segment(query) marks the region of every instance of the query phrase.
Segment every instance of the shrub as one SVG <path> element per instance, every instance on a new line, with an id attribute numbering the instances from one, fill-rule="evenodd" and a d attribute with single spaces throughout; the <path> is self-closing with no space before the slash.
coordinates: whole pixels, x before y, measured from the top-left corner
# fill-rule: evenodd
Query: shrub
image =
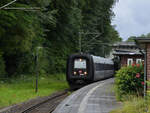
<path id="1" fill-rule="evenodd" d="M 139 95 L 143 95 L 144 78 L 144 70 L 142 65 L 131 65 L 133 66 L 123 67 L 118 71 L 117 72 L 115 76 L 116 77 L 115 79 L 116 93 L 119 100 L 120 98 L 121 100 L 122 96 L 130 94 L 135 94 L 139 96 Z"/>

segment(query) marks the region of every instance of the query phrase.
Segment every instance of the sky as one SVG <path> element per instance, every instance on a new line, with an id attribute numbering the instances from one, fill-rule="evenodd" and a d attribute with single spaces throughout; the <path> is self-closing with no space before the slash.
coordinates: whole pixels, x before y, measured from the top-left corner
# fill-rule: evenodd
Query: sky
<path id="1" fill-rule="evenodd" d="M 116 28 L 115 28 L 119 33 L 120 35 L 123 39 L 124 40 L 128 39 L 128 37 L 133 36 L 139 36 L 143 34 L 146 34 L 150 32 L 150 0 L 119 0 L 119 2 L 115 5 L 113 10 L 115 14 L 115 16 L 112 21 L 112 25 L 116 25 Z"/>

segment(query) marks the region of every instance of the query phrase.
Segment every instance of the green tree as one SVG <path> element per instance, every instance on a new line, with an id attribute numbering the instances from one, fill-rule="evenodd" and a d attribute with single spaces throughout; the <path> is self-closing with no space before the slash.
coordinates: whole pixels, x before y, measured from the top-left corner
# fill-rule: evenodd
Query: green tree
<path id="1" fill-rule="evenodd" d="M 33 69 L 34 64 L 33 60 L 29 59 L 34 55 L 31 55 L 35 53 L 36 47 L 41 46 L 43 45 L 44 41 L 45 41 L 43 37 L 45 36 L 43 24 L 44 24 L 45 20 L 51 24 L 55 24 L 55 21 L 51 18 L 53 17 L 51 13 L 50 12 L 52 11 L 42 12 L 32 12 L 17 10 L 0 10 L 0 49 L 3 53 L 3 56 L 5 60 L 6 64 L 6 71 L 7 71 L 9 75 L 26 72 L 27 73 L 32 71 L 29 69 Z M 22 7 L 29 8 L 34 6 L 35 7 L 47 7 L 48 0 L 43 2 L 39 0 L 35 2 L 27 1 L 18 1 L 10 6 L 15 7 Z M 11 1 L 9 0 L 1 0 L 0 5 L 2 6 L 7 3 Z M 30 68 L 25 68 L 28 67 Z"/>
<path id="2" fill-rule="evenodd" d="M 79 32 L 90 33 L 100 33 L 100 35 L 93 39 L 94 35 L 88 35 L 82 34 L 83 45 L 83 52 L 91 53 L 96 55 L 105 56 L 103 51 L 107 51 L 105 54 L 108 54 L 111 48 L 102 47 L 102 43 L 112 44 L 113 43 L 121 40 L 117 32 L 111 24 L 111 20 L 114 15 L 112 11 L 112 8 L 116 1 L 114 0 L 97 0 L 93 2 L 92 0 L 43 0 L 31 1 L 26 0 L 22 1 L 18 1 L 10 6 L 13 7 L 23 7 L 27 8 L 34 7 L 39 7 L 42 9 L 39 11 L 33 11 L 9 10 L 0 10 L 0 51 L 2 51 L 2 58 L 6 65 L 6 71 L 9 76 L 16 74 L 17 75 L 21 73 L 26 74 L 33 73 L 35 66 L 35 57 L 37 53 L 37 48 L 40 47 L 44 48 L 39 51 L 40 58 L 39 61 L 41 73 L 53 73 L 64 72 L 66 63 L 67 56 L 71 54 L 79 51 Z M 1 0 L 0 6 L 2 6 L 12 0 Z M 92 43 L 89 44 L 90 40 Z"/>
<path id="3" fill-rule="evenodd" d="M 134 39 L 138 37 L 135 36 L 131 36 L 125 41 L 130 42 L 134 42 Z"/>

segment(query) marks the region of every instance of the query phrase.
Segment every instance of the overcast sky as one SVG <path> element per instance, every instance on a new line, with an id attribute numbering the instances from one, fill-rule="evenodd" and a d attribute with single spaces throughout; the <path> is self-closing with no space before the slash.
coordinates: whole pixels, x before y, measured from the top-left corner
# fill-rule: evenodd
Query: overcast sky
<path id="1" fill-rule="evenodd" d="M 114 24 L 116 25 L 116 29 L 119 33 L 121 37 L 125 40 L 130 36 L 138 36 L 142 34 L 146 34 L 150 32 L 150 0 L 119 0 L 119 2 L 115 5 L 114 10 L 115 15 L 116 15 L 112 22 L 113 26 Z"/>

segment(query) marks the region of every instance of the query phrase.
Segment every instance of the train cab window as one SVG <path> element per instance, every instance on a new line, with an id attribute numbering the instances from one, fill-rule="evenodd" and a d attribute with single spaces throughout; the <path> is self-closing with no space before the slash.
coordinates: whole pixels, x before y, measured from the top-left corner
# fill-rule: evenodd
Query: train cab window
<path id="1" fill-rule="evenodd" d="M 75 59 L 74 62 L 74 70 L 73 74 L 74 76 L 78 75 L 83 76 L 87 76 L 88 72 L 87 71 L 87 63 L 86 59 L 80 59 L 82 58 L 78 59 Z"/>
<path id="2" fill-rule="evenodd" d="M 86 59 L 75 59 L 74 62 L 74 68 L 77 69 L 86 69 L 87 68 L 86 65 Z"/>

